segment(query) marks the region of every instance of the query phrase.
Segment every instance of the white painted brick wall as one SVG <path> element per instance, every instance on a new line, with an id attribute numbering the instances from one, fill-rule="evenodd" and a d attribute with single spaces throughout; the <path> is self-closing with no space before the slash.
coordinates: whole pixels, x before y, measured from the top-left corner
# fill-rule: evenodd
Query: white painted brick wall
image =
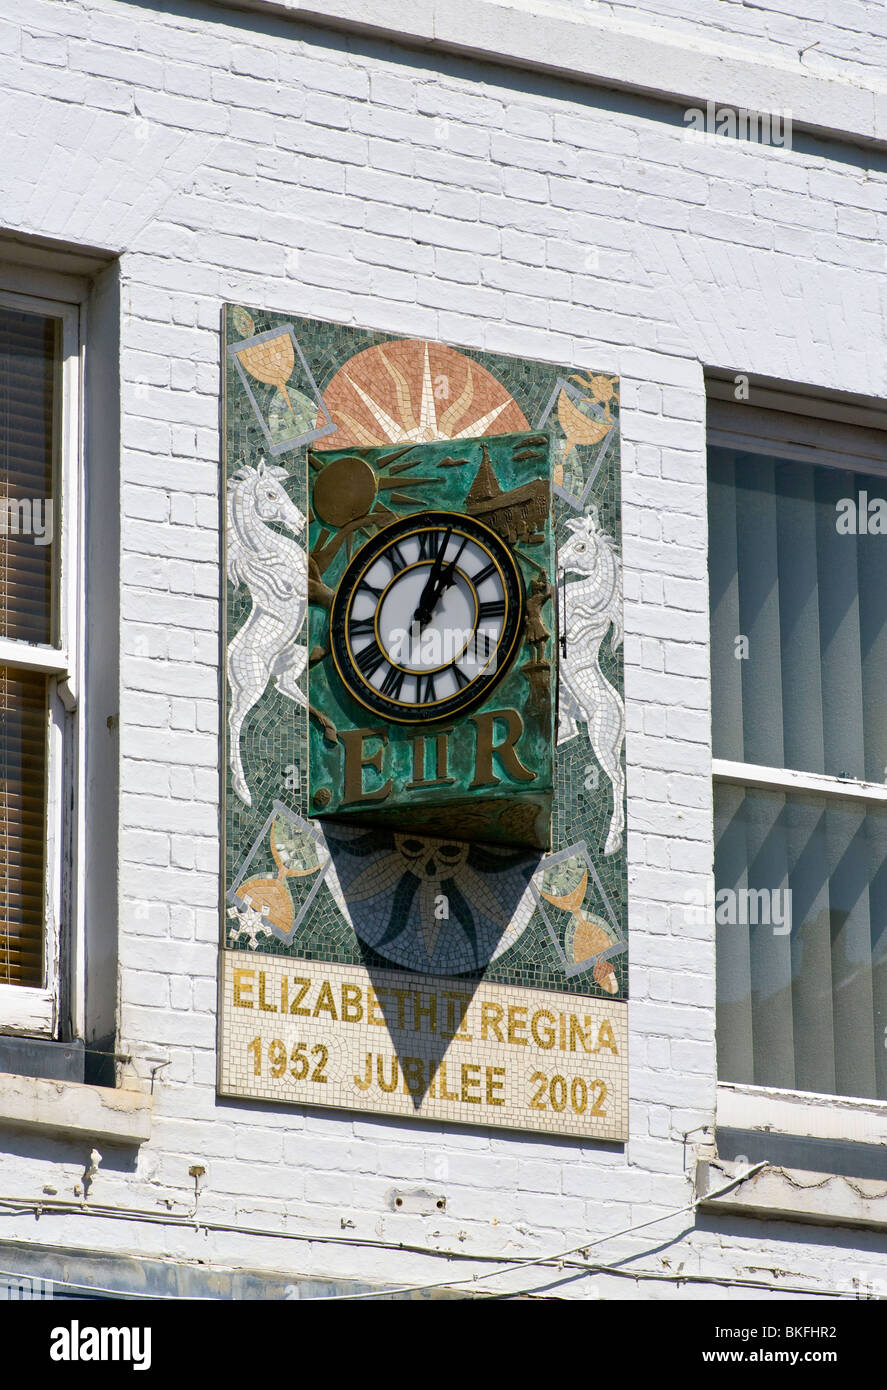
<path id="1" fill-rule="evenodd" d="M 407 52 L 219 9 L 207 23 L 105 0 L 21 0 L 0 22 L 4 157 L 0 165 L 0 216 L 13 230 L 121 252 L 123 301 L 120 935 L 121 1045 L 145 1076 L 158 1061 L 154 1130 L 134 1173 L 102 1168 L 91 1193 L 105 1204 L 190 1211 L 193 1163 L 206 1166 L 200 1209 L 207 1218 L 305 1235 L 352 1235 L 463 1251 L 533 1255 L 582 1244 L 690 1203 L 692 1142 L 714 1117 L 714 950 L 709 929 L 675 920 L 686 888 L 705 886 L 712 864 L 703 363 L 883 397 L 887 175 L 848 149 L 809 153 L 693 138 L 666 107 L 534 79 L 523 92 L 514 74 L 448 59 L 440 73 Z M 224 300 L 616 372 L 622 377 L 629 874 L 631 902 L 631 1137 L 625 1149 L 296 1110 L 240 1106 L 215 1099 L 216 970 L 218 930 L 218 469 L 219 309 Z M 858 1268 L 887 1283 L 887 1259 L 861 1236 L 828 1254 L 819 1239 L 753 1222 L 696 1231 L 678 1214 L 650 1230 L 592 1247 L 593 1257 L 608 1263 L 632 1253 L 641 1272 L 674 1268 L 727 1281 L 773 1263 L 809 1292 L 848 1288 Z M 782 49 L 821 35 L 816 61 L 851 74 L 886 63 L 884 7 L 842 0 L 745 6 L 731 0 L 615 0 L 588 9 L 726 42 Z M 405 1282 L 454 1277 L 435 1258 L 383 1249 L 92 1221 L 43 1216 L 35 1239 L 337 1277 Z M 46 1182 L 69 1194 L 83 1167 L 45 1138 L 27 1156 L 0 1154 L 0 1192 L 35 1197 Z M 391 1189 L 420 1185 L 447 1193 L 447 1211 L 428 1219 L 391 1213 Z M 650 1285 L 600 1275 L 565 1285 L 567 1296 L 650 1297 Z M 655 1296 L 712 1297 L 716 1286 L 655 1286 Z"/>
<path id="2" fill-rule="evenodd" d="M 607 17 L 664 30 L 674 37 L 681 35 L 714 44 L 727 42 L 732 48 L 789 63 L 801 62 L 814 73 L 848 76 L 853 75 L 869 81 L 887 68 L 887 15 L 880 0 L 757 0 L 753 7 L 740 0 L 587 0 L 585 11 L 591 19 Z M 557 0 L 554 8 L 570 10 Z M 528 0 L 517 0 L 523 8 Z"/>

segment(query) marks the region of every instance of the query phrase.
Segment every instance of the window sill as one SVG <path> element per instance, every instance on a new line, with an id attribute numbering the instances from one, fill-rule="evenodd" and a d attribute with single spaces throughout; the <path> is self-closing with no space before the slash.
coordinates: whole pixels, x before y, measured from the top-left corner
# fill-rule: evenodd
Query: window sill
<path id="1" fill-rule="evenodd" d="M 29 1035 L 52 1036 L 55 1011 L 53 991 L 6 984 L 0 984 L 0 1030 L 15 1035 Z"/>
<path id="2" fill-rule="evenodd" d="M 775 1166 L 766 1168 L 723 1196 L 707 1198 L 706 1193 L 714 1192 L 748 1169 L 748 1163 L 709 1158 L 697 1161 L 696 1187 L 700 1210 L 768 1219 L 830 1225 L 842 1225 L 887 1230 L 887 1181 L 853 1178 L 835 1174 L 819 1173 Z"/>
<path id="3" fill-rule="evenodd" d="M 82 1083 L 45 1080 L 0 1072 L 0 1126 L 51 1131 L 55 1134 L 122 1144 L 140 1145 L 150 1138 L 152 1098 L 149 1093 L 129 1088 L 108 1088 Z"/>
<path id="4" fill-rule="evenodd" d="M 717 1089 L 717 1127 L 721 1128 L 788 1135 L 804 1138 L 833 1140 L 842 1142 L 887 1145 L 887 1102 L 720 1082 Z"/>
<path id="5" fill-rule="evenodd" d="M 789 768 L 769 767 L 759 764 L 717 759 L 712 759 L 712 777 L 717 781 L 743 786 L 751 786 L 788 793 L 808 793 L 838 797 L 855 801 L 882 803 L 887 801 L 887 785 L 852 778 L 805 772 Z"/>

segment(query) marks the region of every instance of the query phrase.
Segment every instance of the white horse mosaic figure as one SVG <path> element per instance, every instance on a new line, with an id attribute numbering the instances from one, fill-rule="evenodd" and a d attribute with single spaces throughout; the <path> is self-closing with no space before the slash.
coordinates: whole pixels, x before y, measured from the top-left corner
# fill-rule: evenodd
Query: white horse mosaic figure
<path id="1" fill-rule="evenodd" d="M 280 523 L 296 536 L 304 530 L 306 518 L 289 497 L 279 480 L 288 476 L 285 468 L 266 465 L 263 457 L 256 468 L 243 466 L 229 479 L 227 502 L 227 576 L 232 585 L 246 584 L 252 601 L 251 611 L 227 648 L 227 672 L 230 689 L 229 727 L 230 735 L 230 761 L 234 790 L 248 807 L 252 801 L 243 768 L 240 741 L 243 720 L 264 693 L 272 676 L 279 692 L 307 708 L 307 698 L 297 683 L 307 664 L 307 647 L 296 640 L 305 620 L 307 605 L 307 561 L 304 549 L 297 542 L 272 529 L 269 523 Z"/>
<path id="2" fill-rule="evenodd" d="M 567 636 L 566 652 L 559 665 L 560 684 L 558 746 L 578 736 L 580 722 L 585 724 L 595 757 L 612 785 L 613 809 L 604 851 L 606 856 L 618 852 L 623 840 L 625 775 L 620 761 L 626 728 L 623 702 L 600 670 L 600 647 L 612 624 L 611 649 L 615 651 L 623 639 L 621 564 L 615 541 L 600 528 L 597 509 L 592 507 L 587 515 L 566 522 L 571 535 L 558 554 L 559 575 L 580 574 L 579 580 L 567 580 L 562 590 L 564 611 L 561 617 Z"/>

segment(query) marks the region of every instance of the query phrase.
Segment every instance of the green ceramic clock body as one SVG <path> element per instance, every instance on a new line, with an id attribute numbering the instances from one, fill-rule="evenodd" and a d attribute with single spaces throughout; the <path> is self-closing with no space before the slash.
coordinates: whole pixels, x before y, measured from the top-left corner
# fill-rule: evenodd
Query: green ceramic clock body
<path id="1" fill-rule="evenodd" d="M 555 679 L 555 567 L 552 535 L 549 437 L 538 433 L 309 454 L 310 542 L 309 567 L 310 704 L 309 795 L 311 814 L 452 838 L 550 847 Z"/>

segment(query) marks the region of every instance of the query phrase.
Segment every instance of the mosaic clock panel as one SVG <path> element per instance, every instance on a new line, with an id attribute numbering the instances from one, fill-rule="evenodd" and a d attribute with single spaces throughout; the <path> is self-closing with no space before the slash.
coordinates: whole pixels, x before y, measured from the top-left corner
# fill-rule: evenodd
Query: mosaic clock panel
<path id="1" fill-rule="evenodd" d="M 626 1136 L 625 1021 L 627 986 L 618 382 L 607 375 L 228 305 L 223 318 L 225 754 L 223 772 L 224 842 L 219 1089 L 224 1094 L 615 1140 Z M 387 621 L 355 605 L 351 588 L 385 561 L 389 593 L 407 593 L 425 642 L 436 635 L 420 600 L 442 575 L 451 584 L 447 604 L 476 634 L 486 613 L 485 655 L 498 644 L 508 667 L 476 699 L 460 698 L 476 670 L 460 652 L 458 672 L 436 663 L 436 690 L 408 652 L 362 688 L 361 630 Z M 384 738 L 352 740 L 351 798 L 383 788 L 383 742 L 401 747 L 397 786 L 461 788 L 449 820 L 437 804 L 408 817 L 366 804 L 350 816 L 344 784 L 345 733 L 360 707 Z M 469 762 L 483 756 L 487 710 L 498 808 L 481 795 L 483 779 Z M 485 591 L 484 525 L 496 533 L 486 557 L 500 562 L 502 590 Z M 435 698 L 448 713 L 399 709 Z M 471 751 L 457 752 L 456 737 L 471 724 Z M 335 632 L 333 595 L 342 591 L 343 618 Z"/>

